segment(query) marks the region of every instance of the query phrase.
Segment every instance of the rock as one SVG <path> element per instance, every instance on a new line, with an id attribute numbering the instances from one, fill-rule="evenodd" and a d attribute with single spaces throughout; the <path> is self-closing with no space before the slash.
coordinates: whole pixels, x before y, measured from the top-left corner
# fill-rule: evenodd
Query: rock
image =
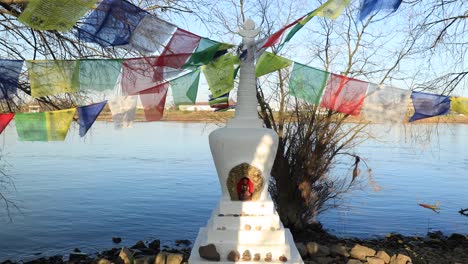
<path id="1" fill-rule="evenodd" d="M 261 255 L 258 253 L 254 254 L 253 262 L 254 261 L 260 261 L 261 259 Z"/>
<path id="2" fill-rule="evenodd" d="M 144 242 L 140 240 L 141 241 L 136 242 L 136 244 L 135 244 L 131 247 L 129 248 L 133 249 L 136 249 L 147 248 L 147 247 Z"/>
<path id="3" fill-rule="evenodd" d="M 78 252 L 72 252 L 74 253 L 70 253 L 69 258 L 69 262 L 75 263 L 79 262 L 88 258 L 88 255 L 84 253 Z"/>
<path id="4" fill-rule="evenodd" d="M 119 237 L 112 237 L 113 244 L 114 243 L 116 243 L 117 244 L 121 242 L 123 240 Z"/>
<path id="5" fill-rule="evenodd" d="M 111 260 L 110 262 L 109 260 L 104 258 L 101 258 L 97 260 L 96 264 L 111 264 Z"/>
<path id="6" fill-rule="evenodd" d="M 445 238 L 442 232 L 440 231 L 436 231 L 434 232 L 429 232 L 427 233 L 427 237 L 435 239 L 443 239 Z"/>
<path id="7" fill-rule="evenodd" d="M 350 254 L 352 258 L 358 259 L 364 261 L 366 260 L 366 257 L 372 257 L 375 255 L 376 251 L 370 248 L 356 244 L 351 250 Z"/>
<path id="8" fill-rule="evenodd" d="M 119 262 L 120 262 L 124 264 L 133 264 L 133 253 L 130 249 L 123 247 L 120 252 L 118 256 L 119 257 L 121 261 L 116 261 Z"/>
<path id="9" fill-rule="evenodd" d="M 157 252 L 161 251 L 160 250 L 160 241 L 158 238 L 157 240 L 153 240 L 153 241 L 149 243 L 148 248 L 155 250 Z"/>
<path id="10" fill-rule="evenodd" d="M 135 249 L 142 254 L 139 255 L 142 255 L 153 256 L 160 252 L 153 250 L 155 249 L 147 248 L 138 248 L 140 249 Z"/>
<path id="11" fill-rule="evenodd" d="M 308 254 L 312 256 L 316 254 L 318 252 L 319 244 L 315 242 L 310 242 L 308 243 L 307 243 L 306 247 Z"/>
<path id="12" fill-rule="evenodd" d="M 268 252 L 270 253 L 267 253 L 265 258 L 265 262 L 271 262 L 272 260 L 272 253 Z"/>
<path id="13" fill-rule="evenodd" d="M 154 262 L 154 256 L 143 256 L 145 257 L 140 257 L 135 259 L 134 262 L 134 264 L 153 264 Z"/>
<path id="14" fill-rule="evenodd" d="M 333 256 L 340 256 L 349 257 L 350 255 L 346 247 L 341 245 L 333 245 L 329 248 L 330 250 L 330 254 Z"/>
<path id="15" fill-rule="evenodd" d="M 72 251 L 75 252 L 80 252 L 82 251 L 78 248 L 76 248 Z"/>
<path id="16" fill-rule="evenodd" d="M 1 264 L 15 264 L 15 262 L 13 262 L 10 260 L 6 260 L 0 263 Z"/>
<path id="17" fill-rule="evenodd" d="M 411 258 L 408 257 L 408 256 L 401 254 L 397 254 L 399 255 L 393 255 L 391 258 L 389 263 L 392 264 L 403 264 L 412 263 Z"/>
<path id="18" fill-rule="evenodd" d="M 451 234 L 448 238 L 448 240 L 457 241 L 457 242 L 461 242 L 468 239 L 468 238 L 463 235 L 455 233 Z"/>
<path id="19" fill-rule="evenodd" d="M 295 244 L 297 249 L 303 259 L 304 258 L 306 257 L 308 252 L 307 253 L 307 249 L 306 245 L 303 244 L 305 243 L 301 243 L 299 242 Z"/>
<path id="20" fill-rule="evenodd" d="M 184 240 L 177 240 L 175 241 L 177 246 L 182 245 L 188 246 L 191 245 L 191 241 L 186 239 L 182 239 Z"/>
<path id="21" fill-rule="evenodd" d="M 220 254 L 218 253 L 214 244 L 207 244 L 209 245 L 199 247 L 199 254 L 201 258 L 206 259 L 212 261 L 220 261 Z"/>
<path id="22" fill-rule="evenodd" d="M 166 257 L 166 264 L 181 264 L 183 260 L 183 256 L 182 254 L 169 253 Z"/>
<path id="23" fill-rule="evenodd" d="M 346 264 L 362 264 L 362 262 L 358 260 L 354 259 L 349 259 Z"/>
<path id="24" fill-rule="evenodd" d="M 319 264 L 328 264 L 333 263 L 334 259 L 330 257 L 317 257 L 313 259 Z"/>
<path id="25" fill-rule="evenodd" d="M 242 261 L 249 261 L 253 258 L 251 258 L 251 254 L 249 250 L 245 250 L 242 255 Z"/>
<path id="26" fill-rule="evenodd" d="M 288 260 L 286 256 L 283 255 L 279 257 L 279 260 L 282 262 L 287 262 L 287 260 Z"/>
<path id="27" fill-rule="evenodd" d="M 367 257 L 367 260 L 368 264 L 385 264 L 385 261 L 379 258 L 375 257 Z"/>
<path id="28" fill-rule="evenodd" d="M 390 261 L 390 257 L 386 252 L 381 250 L 380 252 L 379 250 L 375 256 L 376 257 L 383 260 L 385 263 L 389 263 Z"/>
<path id="29" fill-rule="evenodd" d="M 155 259 L 154 264 L 165 264 L 166 262 L 166 257 L 168 253 L 166 252 L 161 252 L 159 253 L 158 253 Z"/>
<path id="30" fill-rule="evenodd" d="M 236 262 L 239 261 L 240 257 L 240 255 L 238 251 L 234 250 L 233 250 L 231 251 L 230 251 L 227 257 L 227 260 L 232 262 Z"/>

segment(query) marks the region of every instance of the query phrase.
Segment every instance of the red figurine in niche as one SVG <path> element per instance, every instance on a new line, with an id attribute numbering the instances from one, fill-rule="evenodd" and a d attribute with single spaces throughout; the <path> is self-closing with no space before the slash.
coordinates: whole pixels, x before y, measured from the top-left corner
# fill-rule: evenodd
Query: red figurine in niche
<path id="1" fill-rule="evenodd" d="M 238 197 L 240 201 L 248 201 L 252 200 L 252 195 L 254 191 L 254 187 L 253 183 L 249 178 L 245 177 L 244 177 L 238 182 L 237 187 L 237 189 Z"/>

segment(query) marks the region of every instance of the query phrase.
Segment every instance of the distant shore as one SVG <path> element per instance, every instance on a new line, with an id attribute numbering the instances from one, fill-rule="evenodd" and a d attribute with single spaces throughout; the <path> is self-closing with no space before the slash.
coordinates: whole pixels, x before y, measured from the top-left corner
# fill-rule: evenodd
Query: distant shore
<path id="1" fill-rule="evenodd" d="M 161 121 L 193 122 L 220 123 L 225 123 L 229 119 L 234 117 L 235 113 L 234 111 L 219 112 L 205 111 L 184 111 L 166 110 Z M 420 124 L 443 123 L 447 123 L 468 124 L 468 116 L 462 115 L 447 115 L 445 116 L 440 116 L 428 118 L 409 123 L 407 121 L 410 117 L 408 116 L 404 118 L 404 124 Z M 112 121 L 112 116 L 110 111 L 103 111 L 97 119 L 99 121 L 105 121 L 109 122 Z M 138 109 L 135 116 L 135 122 L 145 122 L 145 117 L 142 109 Z M 361 116 L 355 117 L 348 117 L 347 122 L 350 123 L 365 123 Z"/>

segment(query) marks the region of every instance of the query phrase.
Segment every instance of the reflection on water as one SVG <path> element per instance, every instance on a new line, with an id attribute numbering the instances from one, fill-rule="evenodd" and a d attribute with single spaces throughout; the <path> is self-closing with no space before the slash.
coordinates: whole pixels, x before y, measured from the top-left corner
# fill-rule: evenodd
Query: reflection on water
<path id="1" fill-rule="evenodd" d="M 4 211 L 0 211 L 0 261 L 9 258 L 32 258 L 35 252 L 47 255 L 63 254 L 77 247 L 90 253 L 112 246 L 111 237 L 120 236 L 128 245 L 138 240 L 159 238 L 166 242 L 178 239 L 195 239 L 199 227 L 205 226 L 211 212 L 220 196 L 220 189 L 208 144 L 208 134 L 216 126 L 197 123 L 178 123 L 174 122 L 136 123 L 132 129 L 114 130 L 112 124 L 103 122 L 96 125 L 85 139 L 79 138 L 77 128 L 73 129 L 65 142 L 18 142 L 14 126 L 9 126 L 2 136 L 3 140 L 2 155 L 8 163 L 8 173 L 14 177 L 17 190 L 16 197 L 22 209 L 22 214 L 14 213 L 14 223 L 8 223 Z M 439 139 L 428 141 L 427 137 L 435 133 L 429 125 L 424 133 L 408 128 L 391 129 L 373 126 L 371 132 L 380 134 L 377 140 L 368 141 L 356 150 L 372 169 L 374 178 L 383 189 L 374 193 L 370 187 L 347 195 L 343 207 L 326 213 L 319 218 L 326 228 L 338 235 L 367 237 L 392 232 L 423 235 L 430 229 L 442 230 L 447 233 L 455 232 L 468 233 L 468 217 L 460 216 L 457 211 L 468 206 L 468 197 L 465 193 L 468 188 L 468 158 L 464 149 L 468 142 L 468 125 L 439 126 Z M 430 210 L 419 207 L 417 203 L 434 203 L 441 202 L 441 213 L 436 214 Z M 423 152 L 420 145 L 414 144 L 410 135 L 419 135 L 420 142 L 426 141 Z M 336 168 L 337 172 L 347 172 L 350 167 Z"/>

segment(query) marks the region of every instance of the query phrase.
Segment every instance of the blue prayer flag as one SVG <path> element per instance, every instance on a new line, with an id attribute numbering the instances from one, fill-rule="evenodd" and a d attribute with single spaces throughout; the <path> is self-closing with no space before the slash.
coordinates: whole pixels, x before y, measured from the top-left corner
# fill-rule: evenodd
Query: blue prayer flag
<path id="1" fill-rule="evenodd" d="M 104 47 L 129 44 L 133 32 L 144 17 L 150 13 L 124 0 L 103 0 L 93 12 L 84 20 L 84 24 L 78 29 L 78 38 L 87 42 L 94 42 Z"/>
<path id="2" fill-rule="evenodd" d="M 399 7 L 402 1 L 403 0 L 364 0 L 360 9 L 360 13 L 359 18 L 361 21 L 367 18 L 369 15 L 374 14 L 380 11 L 381 10 L 391 10 L 391 12 L 395 12 Z"/>
<path id="3" fill-rule="evenodd" d="M 411 97 L 413 104 L 415 112 L 409 120 L 409 122 L 431 117 L 448 114 L 450 110 L 450 98 L 447 96 L 412 91 Z"/>
<path id="4" fill-rule="evenodd" d="M 0 99 L 9 99 L 12 95 L 16 94 L 18 85 L 19 77 L 23 64 L 23 60 L 0 60 Z"/>
<path id="5" fill-rule="evenodd" d="M 82 106 L 77 108 L 78 116 L 79 117 L 78 122 L 80 127 L 79 130 L 79 135 L 82 137 L 86 134 L 89 129 L 93 124 L 100 113 L 103 109 L 107 102 L 107 100 L 102 102 L 86 106 Z"/>

